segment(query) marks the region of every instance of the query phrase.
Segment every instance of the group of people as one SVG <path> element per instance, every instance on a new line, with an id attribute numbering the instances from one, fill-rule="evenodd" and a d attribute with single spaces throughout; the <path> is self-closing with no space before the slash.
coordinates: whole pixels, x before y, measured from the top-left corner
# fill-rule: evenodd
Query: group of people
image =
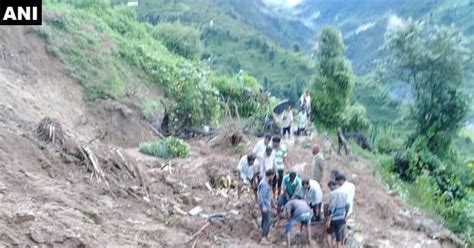
<path id="1" fill-rule="evenodd" d="M 262 216 L 261 226 L 262 232 L 261 244 L 271 244 L 268 238 L 274 217 L 288 219 L 285 230 L 288 248 L 291 243 L 291 233 L 294 226 L 300 223 L 300 230 L 305 229 L 309 244 L 312 245 L 311 232 L 311 222 L 324 223 L 327 232 L 327 243 L 329 247 L 341 247 L 343 244 L 346 220 L 352 213 L 355 190 L 354 184 L 348 182 L 343 174 L 335 170 L 331 171 L 328 184 L 329 191 L 329 202 L 323 208 L 323 191 L 321 185 L 324 179 L 324 160 L 318 144 L 314 145 L 312 150 L 313 158 L 310 177 L 302 177 L 287 163 L 287 148 L 283 145 L 279 136 L 264 135 L 266 136 L 257 143 L 252 152 L 242 157 L 237 167 L 241 182 L 240 188 L 246 185 L 252 188 Z"/>
<path id="2" fill-rule="evenodd" d="M 309 122 L 310 113 L 311 109 L 311 98 L 308 90 L 306 90 L 300 98 L 300 103 L 297 114 L 296 119 L 293 117 L 292 106 L 290 105 L 283 111 L 280 117 L 280 121 L 282 130 L 283 137 L 287 137 L 290 138 L 291 134 L 291 130 L 294 122 L 296 125 L 296 135 L 304 135 L 306 131 L 306 128 Z"/>

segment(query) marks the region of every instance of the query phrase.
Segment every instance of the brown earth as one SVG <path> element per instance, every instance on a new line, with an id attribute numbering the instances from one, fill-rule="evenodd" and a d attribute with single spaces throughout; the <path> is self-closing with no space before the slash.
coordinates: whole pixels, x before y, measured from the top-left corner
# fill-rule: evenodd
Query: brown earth
<path id="1" fill-rule="evenodd" d="M 233 171 L 239 158 L 232 146 L 216 145 L 205 138 L 190 140 L 191 154 L 187 159 L 162 160 L 140 154 L 136 147 L 142 141 L 155 138 L 147 123 L 140 115 L 136 99 L 128 98 L 120 102 L 104 101 L 84 104 L 81 86 L 67 75 L 61 62 L 48 54 L 43 41 L 23 28 L 13 27 L 1 27 L 0 33 L 0 101 L 0 246 L 65 246 L 69 247 L 140 246 L 165 247 L 258 247 L 259 233 L 258 224 L 259 212 L 251 193 L 247 192 L 239 200 L 234 189 L 220 189 L 218 181 L 215 188 L 208 189 L 205 183 L 219 180 L 221 175 L 230 175 L 235 178 Z M 452 234 L 432 218 L 409 207 L 392 194 L 375 175 L 372 163 L 358 156 L 347 158 L 335 154 L 331 144 L 323 134 L 311 138 L 288 142 L 290 163 L 304 172 L 310 162 L 310 143 L 322 142 L 329 169 L 337 168 L 344 172 L 356 186 L 355 207 L 351 227 L 352 247 L 455 247 Z M 70 139 L 91 149 L 98 158 L 98 163 L 105 175 L 100 182 L 90 174 L 95 171 L 85 165 L 86 161 L 72 158 L 61 149 L 38 139 L 35 130 L 37 123 L 46 116 L 57 119 Z M 279 226 L 271 229 L 275 247 L 281 247 L 283 229 Z M 313 237 L 321 247 L 322 227 L 315 223 Z M 249 151 L 257 139 L 250 136 L 242 141 Z M 200 215 L 192 216 L 187 212 L 197 206 L 203 208 Z M 208 222 L 212 222 L 195 239 L 191 239 L 200 228 Z M 300 247 L 301 237 L 295 239 L 295 245 Z"/>

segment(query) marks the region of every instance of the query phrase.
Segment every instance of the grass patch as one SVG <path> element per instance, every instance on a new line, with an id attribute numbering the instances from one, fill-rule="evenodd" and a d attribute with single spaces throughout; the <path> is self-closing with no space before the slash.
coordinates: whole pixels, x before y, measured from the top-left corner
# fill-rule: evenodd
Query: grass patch
<path id="1" fill-rule="evenodd" d="M 140 144 L 139 149 L 140 152 L 149 155 L 161 158 L 167 159 L 179 157 L 180 158 L 184 158 L 189 156 L 189 148 L 187 144 L 182 140 L 171 136 L 161 140 L 148 142 Z"/>

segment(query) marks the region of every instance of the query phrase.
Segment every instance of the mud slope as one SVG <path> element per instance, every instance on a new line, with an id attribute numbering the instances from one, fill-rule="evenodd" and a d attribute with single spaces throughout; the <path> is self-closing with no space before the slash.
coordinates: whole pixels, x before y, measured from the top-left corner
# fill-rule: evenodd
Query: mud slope
<path id="1" fill-rule="evenodd" d="M 239 200 L 234 189 L 224 189 L 219 182 L 222 176 L 236 177 L 233 172 L 239 158 L 234 148 L 223 144 L 211 147 L 208 139 L 190 140 L 191 154 L 189 158 L 166 161 L 139 154 L 136 147 L 140 141 L 154 138 L 148 129 L 148 124 L 141 119 L 133 98 L 122 102 L 106 101 L 84 104 L 81 86 L 67 75 L 61 62 L 47 54 L 42 40 L 18 27 L 0 28 L 0 166 L 0 246 L 107 247 L 129 246 L 176 247 L 258 247 L 259 234 L 258 223 L 259 213 L 252 194 L 247 191 Z M 327 156 L 328 169 L 338 168 L 345 172 L 357 187 L 352 231 L 355 247 L 456 247 L 451 241 L 451 234 L 434 220 L 422 214 L 413 211 L 388 192 L 382 183 L 374 178 L 370 162 L 356 156 L 350 159 L 333 154 L 331 143 L 322 142 Z M 67 138 L 74 146 L 55 145 L 47 140 L 40 140 L 36 132 L 37 123 L 46 116 L 57 119 Z M 321 137 L 316 136 L 298 143 L 289 142 L 291 163 L 305 170 L 310 159 L 307 145 L 319 141 Z M 284 221 L 280 221 L 271 229 L 275 247 L 281 246 Z M 321 243 L 322 226 L 315 224 L 313 238 Z M 256 139 L 249 136 L 243 144 L 250 150 Z M 203 211 L 193 216 L 188 212 L 198 205 Z M 86 153 L 70 153 L 79 149 L 95 154 L 86 159 Z M 296 237 L 294 245 L 301 246 L 301 239 Z M 97 168 L 103 173 L 98 177 Z M 94 168 L 89 161 L 95 161 Z"/>

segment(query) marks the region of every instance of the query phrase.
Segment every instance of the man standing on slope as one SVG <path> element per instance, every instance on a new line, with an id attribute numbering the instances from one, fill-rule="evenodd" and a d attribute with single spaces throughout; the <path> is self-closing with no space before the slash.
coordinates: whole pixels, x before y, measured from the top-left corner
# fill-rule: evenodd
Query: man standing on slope
<path id="1" fill-rule="evenodd" d="M 323 180 L 324 170 L 324 158 L 322 153 L 320 150 L 320 145 L 318 144 L 314 144 L 312 148 L 313 160 L 312 159 L 311 174 L 311 178 L 319 182 L 320 184 Z"/>
<path id="2" fill-rule="evenodd" d="M 273 170 L 275 173 L 276 175 L 276 170 L 274 160 L 274 156 L 272 147 L 268 146 L 267 146 L 263 157 L 259 158 L 259 180 L 260 180 L 265 177 L 266 172 L 269 170 Z M 271 181 L 268 182 L 272 184 L 273 184 L 273 180 Z"/>
<path id="3" fill-rule="evenodd" d="M 340 188 L 346 195 L 347 202 L 349 205 L 349 207 L 347 215 L 348 217 L 352 214 L 353 208 L 353 202 L 355 194 L 355 186 L 354 184 L 347 181 L 346 182 L 346 178 L 343 174 L 339 173 L 340 174 L 336 175 L 335 179 Z"/>
<path id="4" fill-rule="evenodd" d="M 239 172 L 241 180 L 241 184 L 238 188 L 238 196 L 240 199 L 241 190 L 242 192 L 243 187 L 250 186 L 253 191 L 255 196 L 255 200 L 257 201 L 257 191 L 258 181 L 257 183 L 258 169 L 256 164 L 255 166 L 256 155 L 252 153 L 251 154 L 245 155 L 241 158 L 237 167 L 237 171 Z"/>
<path id="5" fill-rule="evenodd" d="M 276 167 L 277 172 L 276 176 L 276 180 L 274 180 L 273 189 L 274 197 L 278 197 L 281 193 L 281 189 L 283 178 L 286 160 L 287 154 L 286 148 L 281 144 L 281 138 L 278 136 L 274 136 L 272 140 L 272 144 L 274 155 L 275 169 Z M 276 189 L 278 189 L 277 193 Z"/>
<path id="6" fill-rule="evenodd" d="M 281 120 L 282 118 L 282 134 L 284 138 L 287 133 L 288 135 L 288 139 L 290 139 L 291 135 L 291 126 L 293 122 L 293 117 L 292 108 L 290 104 L 283 112 L 282 115 Z"/>
<path id="7" fill-rule="evenodd" d="M 258 142 L 255 146 L 253 150 L 253 154 L 254 152 L 258 158 L 263 157 L 267 147 L 272 145 L 270 143 L 272 137 L 271 136 L 270 134 L 265 134 L 264 138 Z"/>
<path id="8" fill-rule="evenodd" d="M 312 210 L 313 212 L 313 220 L 317 221 L 321 220 L 321 215 L 320 217 L 321 209 L 321 205 L 323 196 L 321 188 L 318 182 L 314 180 L 310 180 L 309 178 L 306 178 L 302 180 L 302 186 L 297 189 L 295 193 L 295 197 L 300 198 L 306 201 L 306 202 Z"/>
<path id="9" fill-rule="evenodd" d="M 343 243 L 345 226 L 345 220 L 347 215 L 347 211 L 349 207 L 347 203 L 347 197 L 345 193 L 341 190 L 339 185 L 335 181 L 331 180 L 328 184 L 331 191 L 329 194 L 328 217 L 326 220 L 327 238 L 327 243 L 328 247 L 336 247 L 337 248 L 342 247 Z M 335 246 L 333 245 L 335 240 Z"/>
<path id="10" fill-rule="evenodd" d="M 271 207 L 272 192 L 270 184 L 273 181 L 275 174 L 274 170 L 267 170 L 265 173 L 265 177 L 260 182 L 258 186 L 258 202 L 262 215 L 261 228 L 262 226 L 262 233 L 261 244 L 266 245 L 270 244 L 268 237 L 269 232 L 272 221 L 272 205 Z"/>

